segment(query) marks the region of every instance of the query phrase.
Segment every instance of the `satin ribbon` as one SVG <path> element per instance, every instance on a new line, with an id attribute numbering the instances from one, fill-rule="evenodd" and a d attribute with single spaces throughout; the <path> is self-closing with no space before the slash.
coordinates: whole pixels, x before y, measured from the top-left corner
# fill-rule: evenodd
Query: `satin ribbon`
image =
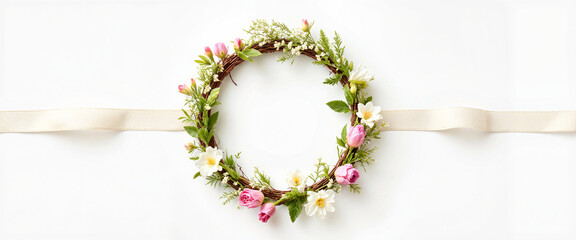
<path id="1" fill-rule="evenodd" d="M 491 111 L 469 108 L 449 108 L 447 109 L 413 110 L 395 110 L 383 111 L 383 119 L 391 124 L 383 131 L 436 131 L 460 128 L 468 128 L 488 132 L 576 132 L 576 111 Z M 0 132 L 44 132 L 81 130 L 148 131 L 183 131 L 183 124 L 177 119 L 184 114 L 179 110 L 147 110 L 125 109 L 63 109 L 61 110 L 8 111 L 0 111 Z"/>

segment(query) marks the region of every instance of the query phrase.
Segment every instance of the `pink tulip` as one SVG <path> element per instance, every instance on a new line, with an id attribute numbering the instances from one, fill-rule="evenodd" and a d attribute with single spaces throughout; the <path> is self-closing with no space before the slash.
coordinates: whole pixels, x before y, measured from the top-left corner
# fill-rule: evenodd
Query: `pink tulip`
<path id="1" fill-rule="evenodd" d="M 228 50 L 224 43 L 220 42 L 215 44 L 215 55 L 220 58 L 222 59 L 227 56 Z"/>
<path id="2" fill-rule="evenodd" d="M 306 32 L 310 31 L 310 26 L 307 20 L 308 19 L 302 19 L 302 31 Z"/>
<path id="3" fill-rule="evenodd" d="M 239 198 L 239 203 L 241 206 L 245 206 L 249 208 L 255 208 L 261 205 L 264 199 L 264 197 L 263 193 L 259 191 L 246 188 L 240 193 Z"/>
<path id="4" fill-rule="evenodd" d="M 356 126 L 349 128 L 348 131 L 347 137 L 346 139 L 349 146 L 354 148 L 359 147 L 363 143 L 366 133 L 364 129 L 363 125 L 356 125 Z"/>
<path id="5" fill-rule="evenodd" d="M 205 53 L 204 54 L 211 59 L 213 59 L 213 54 L 211 49 L 207 46 L 206 46 L 204 50 L 205 50 Z"/>
<path id="6" fill-rule="evenodd" d="M 242 49 L 242 42 L 240 38 L 236 38 L 234 41 L 234 48 L 237 52 L 238 51 Z"/>
<path id="7" fill-rule="evenodd" d="M 188 86 L 184 85 L 179 85 L 178 87 L 178 91 L 183 94 L 188 95 L 191 93 L 191 90 Z"/>
<path id="8" fill-rule="evenodd" d="M 273 203 L 269 202 L 262 205 L 258 217 L 259 215 L 259 220 L 263 222 L 263 223 L 267 223 L 267 222 L 271 216 L 275 213 L 275 206 Z"/>
<path id="9" fill-rule="evenodd" d="M 342 185 L 348 185 L 356 182 L 356 181 L 359 177 L 359 172 L 350 164 L 345 164 L 345 165 L 338 167 L 334 174 L 337 182 Z"/>

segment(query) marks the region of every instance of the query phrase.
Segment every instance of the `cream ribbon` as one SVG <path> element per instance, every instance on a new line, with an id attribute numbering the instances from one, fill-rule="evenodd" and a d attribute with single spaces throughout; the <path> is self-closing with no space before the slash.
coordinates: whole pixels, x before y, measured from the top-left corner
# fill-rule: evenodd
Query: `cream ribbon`
<path id="1" fill-rule="evenodd" d="M 488 132 L 576 132 L 576 111 L 491 111 L 469 108 L 449 108 L 447 109 L 413 110 L 395 110 L 383 111 L 383 119 L 391 125 L 383 131 L 435 131 L 459 128 L 468 128 Z M 184 115 L 180 110 L 147 110 L 125 109 L 63 109 L 61 110 L 8 111 L 0 111 L 0 132 L 45 132 L 83 130 L 104 130 L 125 131 L 129 130 L 144 131 L 183 131 L 183 126 L 178 118 Z"/>

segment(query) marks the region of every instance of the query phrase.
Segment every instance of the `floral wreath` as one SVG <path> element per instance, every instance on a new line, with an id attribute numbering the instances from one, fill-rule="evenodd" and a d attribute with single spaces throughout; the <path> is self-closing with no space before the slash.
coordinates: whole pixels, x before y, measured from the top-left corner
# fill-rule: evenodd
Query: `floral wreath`
<path id="1" fill-rule="evenodd" d="M 380 107 L 372 104 L 372 99 L 365 90 L 369 82 L 374 79 L 373 74 L 362 67 L 354 68 L 353 63 L 344 57 L 344 48 L 340 37 L 336 32 L 331 42 L 321 29 L 317 42 L 313 37 L 310 31 L 313 25 L 303 18 L 301 28 L 290 29 L 283 23 L 273 21 L 255 20 L 246 32 L 251 36 L 246 40 L 236 38 L 233 42 L 234 53 L 229 54 L 225 43 L 216 43 L 213 50 L 205 46 L 205 52 L 196 61 L 199 65 L 197 79 L 191 79 L 191 85 L 178 85 L 179 92 L 187 96 L 184 112 L 185 116 L 180 118 L 188 126 L 184 127 L 188 134 L 197 139 L 197 143 L 192 142 L 185 145 L 199 171 L 193 178 L 204 177 L 209 185 L 220 186 L 231 190 L 223 193 L 224 205 L 238 198 L 239 205 L 251 208 L 260 207 L 259 220 L 265 223 L 275 212 L 275 207 L 283 204 L 288 207 L 290 218 L 293 223 L 304 208 L 307 215 L 325 219 L 327 212 L 334 212 L 335 194 L 340 191 L 342 186 L 348 186 L 351 192 L 360 193 L 360 188 L 356 182 L 359 177 L 359 171 L 353 167 L 358 164 L 364 168 L 375 160 L 369 155 L 376 149 L 366 146 L 374 139 L 378 139 L 380 130 L 388 124 L 381 123 Z M 220 103 L 217 100 L 220 90 L 219 86 L 235 67 L 245 61 L 263 54 L 284 51 L 278 61 L 294 60 L 295 56 L 304 55 L 314 59 L 314 64 L 326 66 L 332 74 L 323 83 L 330 85 L 341 84 L 346 101 L 339 100 L 331 101 L 326 104 L 336 112 L 351 113 L 350 126 L 345 125 L 336 141 L 338 145 L 338 160 L 332 168 L 320 159 L 315 165 L 316 170 L 305 178 L 299 170 L 290 172 L 287 181 L 291 190 L 278 190 L 272 187 L 268 176 L 256 167 L 252 178 L 248 178 L 237 163 L 241 154 L 229 155 L 218 148 L 215 138 L 215 125 L 218 119 L 218 112 L 214 112 L 212 108 Z M 308 185 L 306 180 L 311 180 L 312 184 Z"/>

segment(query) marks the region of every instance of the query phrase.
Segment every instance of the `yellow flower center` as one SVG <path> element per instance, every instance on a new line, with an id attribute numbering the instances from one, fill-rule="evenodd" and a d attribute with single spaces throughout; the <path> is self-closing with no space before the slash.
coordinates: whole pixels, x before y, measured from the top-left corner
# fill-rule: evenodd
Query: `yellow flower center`
<path id="1" fill-rule="evenodd" d="M 371 118 L 372 114 L 370 111 L 365 111 L 363 112 L 364 118 L 364 119 L 368 119 Z"/>
<path id="2" fill-rule="evenodd" d="M 299 177 L 295 176 L 293 177 L 293 181 L 296 186 L 300 185 L 301 180 L 300 179 Z"/>
<path id="3" fill-rule="evenodd" d="M 207 164 L 211 166 L 214 166 L 216 164 L 216 160 L 212 157 L 209 157 L 207 160 Z"/>
<path id="4" fill-rule="evenodd" d="M 317 199 L 315 204 L 318 206 L 322 208 L 325 206 L 325 200 L 323 198 L 319 198 Z"/>

